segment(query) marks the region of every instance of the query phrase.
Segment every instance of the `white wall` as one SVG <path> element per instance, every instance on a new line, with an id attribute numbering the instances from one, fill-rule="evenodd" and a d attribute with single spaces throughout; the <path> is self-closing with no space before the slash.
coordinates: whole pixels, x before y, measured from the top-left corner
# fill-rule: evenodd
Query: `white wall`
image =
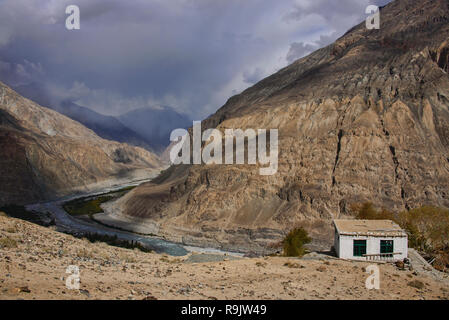
<path id="1" fill-rule="evenodd" d="M 365 257 L 357 257 L 353 256 L 353 240 L 367 240 L 367 250 L 366 254 L 380 254 L 380 240 L 394 240 L 394 253 L 401 253 L 401 255 L 395 255 L 394 258 L 396 260 L 402 260 L 407 257 L 408 241 L 407 236 L 401 237 L 360 237 L 354 236 L 340 235 L 336 234 L 335 245 L 335 249 L 339 258 L 345 259 L 364 260 L 368 259 Z M 339 235 L 339 241 L 336 239 Z"/>

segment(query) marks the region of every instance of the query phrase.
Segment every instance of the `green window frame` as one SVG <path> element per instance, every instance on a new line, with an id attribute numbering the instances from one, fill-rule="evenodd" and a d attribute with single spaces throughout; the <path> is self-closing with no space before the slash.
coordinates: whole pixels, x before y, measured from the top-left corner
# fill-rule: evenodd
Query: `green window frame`
<path id="1" fill-rule="evenodd" d="M 380 243 L 380 253 L 383 254 L 392 254 L 394 251 L 394 240 L 381 240 Z"/>
<path id="2" fill-rule="evenodd" d="M 365 254 L 366 254 L 367 241 L 365 240 L 353 240 L 353 256 L 357 257 L 361 257 Z"/>

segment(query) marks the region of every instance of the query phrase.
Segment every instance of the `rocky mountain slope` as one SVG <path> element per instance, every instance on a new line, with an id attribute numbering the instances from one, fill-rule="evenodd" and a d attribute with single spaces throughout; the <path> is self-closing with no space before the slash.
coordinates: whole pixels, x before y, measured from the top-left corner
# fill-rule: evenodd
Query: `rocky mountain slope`
<path id="1" fill-rule="evenodd" d="M 159 159 L 153 154 L 143 149 L 102 139 L 93 132 L 80 124 L 52 110 L 42 107 L 31 101 L 22 97 L 1 82 L 0 83 L 0 205 L 29 203 L 35 201 L 59 197 L 77 191 L 88 191 L 121 180 L 126 180 L 138 177 L 143 178 L 152 175 L 160 165 Z"/>
<path id="2" fill-rule="evenodd" d="M 152 230 L 172 238 L 175 233 L 181 241 L 226 246 L 263 247 L 279 240 L 286 231 L 297 225 L 306 225 L 315 241 L 329 243 L 332 237 L 331 220 L 346 215 L 351 204 L 368 201 L 392 210 L 401 210 L 427 204 L 449 208 L 449 2 L 444 0 L 420 1 L 396 0 L 381 9 L 381 30 L 367 30 L 364 22 L 350 30 L 333 44 L 321 49 L 283 69 L 231 99 L 203 124 L 203 128 L 275 128 L 279 129 L 279 170 L 274 176 L 260 176 L 256 166 L 187 166 L 176 169 L 176 179 L 168 175 L 157 184 L 148 184 L 134 190 L 115 204 L 114 213 L 152 223 Z"/>

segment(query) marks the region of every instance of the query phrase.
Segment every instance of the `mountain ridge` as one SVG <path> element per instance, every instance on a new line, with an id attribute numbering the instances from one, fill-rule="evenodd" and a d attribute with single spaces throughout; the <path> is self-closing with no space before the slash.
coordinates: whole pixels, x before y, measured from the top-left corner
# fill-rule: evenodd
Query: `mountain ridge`
<path id="1" fill-rule="evenodd" d="M 260 177 L 256 166 L 187 166 L 174 170 L 176 177 L 167 176 L 160 183 L 143 185 L 115 202 L 114 215 L 148 221 L 159 234 L 193 243 L 205 243 L 215 246 L 239 246 L 261 250 L 278 241 L 293 226 L 306 225 L 316 243 L 331 243 L 332 232 L 331 223 L 333 218 L 349 217 L 351 204 L 369 201 L 391 210 L 402 210 L 427 204 L 449 207 L 449 94 L 449 78 L 447 72 L 449 45 L 449 3 L 445 1 L 425 1 L 395 0 L 381 10 L 381 30 L 367 30 L 362 22 L 335 42 L 297 61 L 234 97 L 202 124 L 202 128 L 279 129 L 279 170 L 275 176 Z"/>
<path id="2" fill-rule="evenodd" d="M 169 135 L 173 129 L 188 127 L 191 123 L 190 118 L 170 107 L 151 107 L 135 109 L 120 115 L 116 116 L 105 115 L 97 112 L 88 107 L 82 106 L 76 103 L 69 98 L 64 99 L 53 97 L 50 90 L 46 89 L 44 85 L 34 82 L 27 85 L 15 86 L 14 90 L 23 96 L 43 106 L 56 111 L 82 124 L 92 130 L 98 135 L 104 139 L 127 143 L 134 146 L 141 147 L 153 153 L 162 154 L 170 142 Z"/>
<path id="3" fill-rule="evenodd" d="M 73 193 L 90 191 L 103 185 L 107 186 L 116 181 L 123 181 L 137 178 L 142 174 L 141 178 L 153 176 L 161 166 L 160 161 L 157 156 L 143 149 L 103 139 L 97 136 L 94 132 L 75 121 L 50 109 L 42 107 L 18 94 L 7 86 L 0 82 L 0 144 L 2 148 L 2 154 L 0 170 L 0 204 L 26 204 L 36 201 L 53 199 Z"/>

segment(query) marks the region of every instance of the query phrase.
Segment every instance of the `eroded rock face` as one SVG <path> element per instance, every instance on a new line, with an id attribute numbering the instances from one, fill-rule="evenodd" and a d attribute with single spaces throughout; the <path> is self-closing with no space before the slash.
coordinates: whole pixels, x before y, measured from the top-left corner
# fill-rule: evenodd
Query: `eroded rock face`
<path id="1" fill-rule="evenodd" d="M 40 106 L 22 97 L 0 82 L 0 205 L 11 204 L 26 204 L 34 201 L 60 197 L 76 191 L 88 191 L 95 186 L 112 179 L 122 179 L 133 176 L 138 169 L 142 174 L 147 175 L 160 166 L 160 161 L 156 156 L 143 149 L 101 139 L 95 133 L 76 122 L 52 110 Z"/>
<path id="2" fill-rule="evenodd" d="M 156 186 L 159 190 L 165 186 L 166 196 L 160 199 L 151 196 L 154 185 L 147 185 L 136 189 L 118 202 L 116 206 L 129 216 L 146 217 L 159 223 L 161 234 L 169 235 L 178 234 L 193 242 L 192 237 L 212 243 L 264 246 L 280 239 L 281 235 L 297 224 L 306 223 L 316 241 L 329 241 L 333 234 L 330 227 L 332 219 L 346 215 L 351 204 L 370 200 L 381 207 L 398 210 L 424 205 L 449 206 L 449 79 L 447 67 L 447 45 L 449 38 L 449 3 L 445 1 L 420 1 L 396 0 L 381 10 L 381 30 L 366 30 L 364 23 L 354 28 L 332 45 L 321 49 L 283 69 L 231 99 L 203 124 L 203 128 L 279 128 L 279 169 L 277 175 L 264 177 L 258 174 L 258 168 L 251 166 L 192 166 L 183 168 L 185 175 L 183 179 L 166 179 Z"/>

